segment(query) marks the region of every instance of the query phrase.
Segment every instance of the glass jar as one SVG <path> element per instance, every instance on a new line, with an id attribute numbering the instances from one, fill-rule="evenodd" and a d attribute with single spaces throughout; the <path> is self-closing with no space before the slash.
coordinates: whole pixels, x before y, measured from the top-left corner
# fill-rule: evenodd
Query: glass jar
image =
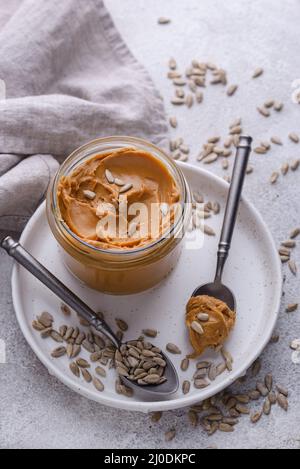
<path id="1" fill-rule="evenodd" d="M 180 255 L 184 237 L 191 218 L 191 193 L 186 180 L 180 168 L 159 148 L 141 139 L 129 137 L 110 137 L 95 140 L 73 152 L 62 165 L 49 186 L 47 198 L 47 214 L 50 227 L 54 236 L 63 249 L 62 254 L 63 261 L 71 273 L 88 286 L 99 291 L 110 294 L 119 295 L 133 294 L 149 289 L 162 281 L 175 268 Z M 177 183 L 180 193 L 180 215 L 168 233 L 151 244 L 134 250 L 104 250 L 88 244 L 74 234 L 63 220 L 59 208 L 57 197 L 57 189 L 61 177 L 70 175 L 76 168 L 95 156 L 122 149 L 123 148 L 132 148 L 150 153 L 164 165 Z"/>

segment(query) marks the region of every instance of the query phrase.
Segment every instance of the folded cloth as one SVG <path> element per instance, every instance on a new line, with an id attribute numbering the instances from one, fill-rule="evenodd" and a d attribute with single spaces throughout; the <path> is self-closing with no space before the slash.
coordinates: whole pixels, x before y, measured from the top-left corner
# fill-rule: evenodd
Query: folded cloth
<path id="1" fill-rule="evenodd" d="M 48 185 L 60 162 L 79 146 L 100 136 L 122 135 L 139 136 L 163 147 L 167 144 L 167 127 L 162 99 L 145 69 L 136 61 L 119 35 L 102 0 L 24 0 L 9 20 L 5 17 L 0 23 L 2 27 L 0 34 L 0 93 L 6 88 L 6 99 L 0 95 L 0 229 L 19 231 L 43 199 Z M 19 0 L 13 0 L 12 5 L 14 10 Z M 3 5 L 0 9 L 0 15 L 5 15 Z"/>

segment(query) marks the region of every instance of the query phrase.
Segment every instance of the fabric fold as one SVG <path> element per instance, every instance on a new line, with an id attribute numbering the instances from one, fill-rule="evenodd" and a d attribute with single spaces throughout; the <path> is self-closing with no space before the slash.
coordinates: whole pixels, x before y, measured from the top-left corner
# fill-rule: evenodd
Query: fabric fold
<path id="1" fill-rule="evenodd" d="M 0 79 L 5 82 L 7 95 L 5 99 L 0 99 L 0 229 L 7 228 L 7 220 L 11 220 L 10 225 L 21 228 L 45 195 L 45 187 L 61 162 L 76 148 L 98 137 L 117 135 L 127 135 L 140 137 L 166 148 L 167 140 L 167 128 L 163 103 L 147 71 L 136 61 L 117 31 L 109 14 L 101 0 L 44 0 L 40 2 L 33 0 L 24 0 L 17 11 L 5 24 L 0 33 Z"/>

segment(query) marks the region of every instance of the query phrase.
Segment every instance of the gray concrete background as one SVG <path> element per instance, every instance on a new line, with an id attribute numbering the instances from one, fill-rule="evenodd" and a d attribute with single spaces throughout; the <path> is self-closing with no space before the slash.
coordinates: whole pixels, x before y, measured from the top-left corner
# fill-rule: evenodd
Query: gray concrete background
<path id="1" fill-rule="evenodd" d="M 262 213 L 278 244 L 287 237 L 291 229 L 300 224 L 299 173 L 290 173 L 273 188 L 267 183 L 271 173 L 279 168 L 283 162 L 300 156 L 300 147 L 288 141 L 287 134 L 292 131 L 300 132 L 299 115 L 300 109 L 291 99 L 293 81 L 300 78 L 299 31 L 300 17 L 300 2 L 296 0 L 233 0 L 226 2 L 219 0 L 189 0 L 184 2 L 177 0 L 106 0 L 106 4 L 111 12 L 119 29 L 135 55 L 148 69 L 165 99 L 169 115 L 178 115 L 179 127 L 174 136 L 182 136 L 192 149 L 191 162 L 196 164 L 196 156 L 207 137 L 216 133 L 224 136 L 231 121 L 237 117 L 242 117 L 245 131 L 253 135 L 258 142 L 276 134 L 284 140 L 285 145 L 274 149 L 266 156 L 253 155 L 252 161 L 255 171 L 247 180 L 245 192 L 248 197 Z M 267 348 L 262 357 L 263 373 L 272 372 L 276 380 L 290 389 L 290 410 L 287 414 L 278 408 L 274 409 L 271 416 L 252 427 L 247 416 L 243 419 L 234 434 L 216 434 L 210 439 L 200 430 L 189 427 L 185 410 L 166 413 L 159 424 L 152 425 L 148 416 L 109 409 L 84 399 L 70 391 L 48 374 L 25 343 L 13 313 L 10 288 L 11 261 L 0 252 L 0 299 L 1 325 L 0 338 L 5 340 L 7 345 L 7 363 L 0 366 L 0 448 L 204 448 L 212 446 L 222 448 L 300 448 L 300 366 L 291 362 L 290 340 L 300 337 L 299 311 L 288 316 L 284 311 L 286 304 L 299 300 L 299 278 L 293 278 L 286 270 L 285 294 L 277 331 L 280 336 L 280 342 Z M 172 108 L 169 104 L 172 89 L 166 77 L 167 63 L 170 56 L 174 55 L 183 71 L 193 58 L 217 63 L 228 71 L 230 82 L 240 84 L 239 92 L 232 98 L 227 98 L 221 87 L 209 87 L 205 92 L 205 103 L 190 110 Z M 269 98 L 281 99 L 285 104 L 284 112 L 265 119 L 257 114 L 256 107 Z M 176 439 L 167 445 L 164 440 L 164 432 L 173 427 L 177 429 Z M 259 66 L 265 67 L 265 75 L 256 81 L 251 80 L 252 71 Z M 157 19 L 160 15 L 172 18 L 172 24 L 158 27 Z M 222 169 L 218 165 L 208 168 L 222 176 Z M 300 253 L 298 248 L 294 256 L 300 266 Z M 250 389 L 255 383 L 250 381 L 245 388 Z"/>

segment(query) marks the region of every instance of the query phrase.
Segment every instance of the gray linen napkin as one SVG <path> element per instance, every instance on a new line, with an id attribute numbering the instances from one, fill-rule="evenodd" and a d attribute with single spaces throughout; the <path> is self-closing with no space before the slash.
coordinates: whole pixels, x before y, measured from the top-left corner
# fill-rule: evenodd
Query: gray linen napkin
<path id="1" fill-rule="evenodd" d="M 24 0 L 9 20 L 3 4 L 0 9 L 0 79 L 6 84 L 6 99 L 0 99 L 0 229 L 19 231 L 44 197 L 51 177 L 57 169 L 60 162 L 77 147 L 100 136 L 129 135 L 145 138 L 162 147 L 166 145 L 167 128 L 162 100 L 145 69 L 136 61 L 119 35 L 102 0 Z M 10 7 L 15 11 L 18 1 L 14 0 Z"/>

